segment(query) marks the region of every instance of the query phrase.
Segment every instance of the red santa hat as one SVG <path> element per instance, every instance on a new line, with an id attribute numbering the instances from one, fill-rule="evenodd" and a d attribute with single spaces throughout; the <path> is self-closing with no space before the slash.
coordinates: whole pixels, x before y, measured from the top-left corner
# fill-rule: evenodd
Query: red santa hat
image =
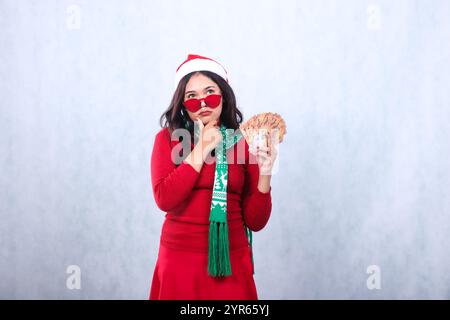
<path id="1" fill-rule="evenodd" d="M 180 80 L 186 75 L 192 72 L 199 71 L 208 71 L 216 73 L 228 82 L 227 72 L 223 66 L 218 62 L 210 58 L 194 54 L 189 54 L 186 60 L 177 68 L 175 76 L 175 88 L 177 87 Z"/>

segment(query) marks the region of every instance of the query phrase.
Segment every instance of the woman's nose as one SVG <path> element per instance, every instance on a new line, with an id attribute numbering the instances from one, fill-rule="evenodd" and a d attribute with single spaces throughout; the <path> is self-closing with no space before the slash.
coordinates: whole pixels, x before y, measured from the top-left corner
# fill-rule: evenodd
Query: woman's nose
<path id="1" fill-rule="evenodd" d="M 203 98 L 201 101 L 201 107 L 206 107 L 206 104 Z"/>

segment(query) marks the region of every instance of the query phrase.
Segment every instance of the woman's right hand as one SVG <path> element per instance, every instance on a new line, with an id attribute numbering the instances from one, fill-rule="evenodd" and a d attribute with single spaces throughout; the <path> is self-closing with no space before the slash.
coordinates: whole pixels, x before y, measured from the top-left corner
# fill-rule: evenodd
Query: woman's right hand
<path id="1" fill-rule="evenodd" d="M 202 149 L 203 159 L 205 159 L 217 145 L 221 142 L 223 138 L 221 133 L 219 129 L 218 122 L 217 120 L 213 120 L 207 123 L 206 127 L 200 119 L 197 119 L 197 123 L 199 127 L 199 145 Z"/>
<path id="2" fill-rule="evenodd" d="M 202 123 L 200 119 L 197 119 L 197 123 L 199 127 L 199 137 L 198 142 L 190 154 L 185 158 L 184 162 L 189 164 L 198 172 L 200 172 L 204 163 L 211 152 L 222 140 L 222 135 L 219 129 L 217 124 L 217 120 L 209 122 L 206 126 Z"/>

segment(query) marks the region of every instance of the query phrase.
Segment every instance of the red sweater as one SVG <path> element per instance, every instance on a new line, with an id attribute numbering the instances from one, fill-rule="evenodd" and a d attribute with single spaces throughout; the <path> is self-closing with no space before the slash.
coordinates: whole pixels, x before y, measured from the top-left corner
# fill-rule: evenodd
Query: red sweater
<path id="1" fill-rule="evenodd" d="M 215 170 L 215 157 L 204 163 L 200 172 L 196 171 L 191 165 L 183 161 L 179 164 L 175 164 L 171 158 L 172 148 L 182 143 L 177 140 L 172 142 L 168 128 L 163 128 L 156 134 L 151 159 L 151 176 L 153 193 L 157 206 L 166 213 L 160 239 L 162 244 L 171 248 L 192 251 L 207 252 L 209 227 L 209 218 Z M 227 216 L 229 232 L 230 250 L 244 247 L 248 245 L 248 240 L 245 233 L 244 224 L 252 231 L 259 231 L 267 224 L 271 211 L 271 187 L 267 193 L 261 193 L 257 187 L 259 176 L 259 168 L 253 154 L 249 153 L 247 142 L 243 138 L 231 148 L 227 150 L 228 170 L 227 203 Z M 243 148 L 246 152 L 237 152 Z M 195 146 L 191 145 L 191 150 Z"/>

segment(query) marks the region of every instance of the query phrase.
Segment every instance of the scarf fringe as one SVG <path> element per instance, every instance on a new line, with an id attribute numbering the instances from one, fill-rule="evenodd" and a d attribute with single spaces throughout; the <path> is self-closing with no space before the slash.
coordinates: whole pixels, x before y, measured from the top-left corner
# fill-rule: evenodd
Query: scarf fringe
<path id="1" fill-rule="evenodd" d="M 208 268 L 208 274 L 214 277 L 221 276 L 227 276 L 231 275 L 231 267 L 229 250 L 228 227 L 226 223 L 210 221 L 209 240 Z"/>

